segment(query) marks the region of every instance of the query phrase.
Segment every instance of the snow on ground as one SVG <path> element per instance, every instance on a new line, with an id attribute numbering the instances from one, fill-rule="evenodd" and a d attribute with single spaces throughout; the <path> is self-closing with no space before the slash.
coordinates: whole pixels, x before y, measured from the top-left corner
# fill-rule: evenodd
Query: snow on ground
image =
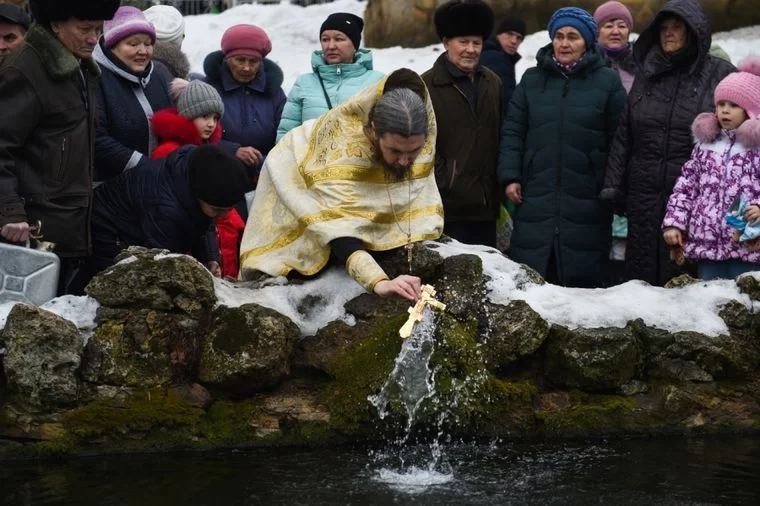
<path id="1" fill-rule="evenodd" d="M 207 54 L 220 49 L 221 37 L 225 30 L 234 24 L 245 23 L 255 24 L 265 29 L 272 40 L 273 49 L 268 58 L 278 63 L 286 76 L 283 87 L 287 93 L 299 74 L 310 72 L 311 53 L 319 47 L 319 28 L 326 17 L 333 12 L 349 12 L 362 16 L 367 3 L 354 0 L 338 0 L 334 2 L 302 7 L 285 2 L 280 4 L 247 4 L 219 13 L 186 17 L 186 38 L 182 46 L 191 61 L 193 71 L 202 72 L 204 59 Z M 375 69 L 387 73 L 400 67 L 408 67 L 420 73 L 430 68 L 442 50 L 440 43 L 422 48 L 405 48 L 397 47 L 373 50 Z M 758 52 L 760 40 L 760 27 L 752 27 L 714 34 L 713 40 L 720 45 L 736 63 L 749 54 Z M 535 56 L 538 50 L 549 42 L 548 32 L 542 31 L 527 36 L 520 49 L 523 58 L 517 65 L 518 79 L 525 70 L 535 65 Z"/>
<path id="2" fill-rule="evenodd" d="M 680 289 L 661 289 L 633 281 L 608 290 L 589 290 L 569 289 L 550 285 L 530 286 L 522 291 L 517 289 L 516 277 L 521 273 L 519 266 L 489 248 L 474 248 L 483 259 L 486 272 L 489 276 L 489 297 L 493 302 L 503 304 L 515 299 L 525 300 L 548 321 L 572 327 L 623 326 L 629 319 L 642 318 L 648 323 L 670 331 L 691 330 L 713 335 L 727 332 L 725 325 L 717 314 L 717 306 L 731 299 L 750 305 L 747 297 L 739 293 L 733 281 L 701 283 Z M 349 12 L 362 16 L 367 3 L 354 0 L 339 0 L 304 8 L 286 3 L 272 5 L 247 4 L 216 14 L 186 17 L 186 38 L 183 45 L 195 72 L 202 72 L 204 56 L 219 49 L 222 33 L 233 24 L 254 23 L 265 29 L 272 40 L 273 50 L 269 57 L 281 66 L 285 75 L 284 88 L 287 92 L 300 74 L 311 71 L 310 60 L 312 51 L 319 48 L 319 28 L 326 17 L 333 12 Z M 257 290 L 239 287 L 217 279 L 216 286 L 220 304 L 234 307 L 254 302 L 281 312 L 297 323 L 305 335 L 311 335 L 332 320 L 352 321 L 342 308 L 345 303 L 364 291 L 341 270 L 332 270 L 316 280 L 300 285 L 273 285 Z M 397 47 L 373 50 L 375 68 L 386 73 L 401 67 L 408 67 L 418 72 L 426 71 L 440 54 L 441 44 L 412 49 Z M 65 297 L 56 299 L 43 306 L 73 322 L 86 333 L 93 328 L 97 302 L 86 297 Z M 714 34 L 713 40 L 723 48 L 735 63 L 760 48 L 760 26 Z M 527 36 L 519 51 L 523 57 L 517 66 L 518 76 L 534 65 L 536 52 L 549 42 L 548 33 L 543 31 Z M 438 247 L 443 254 L 472 253 L 473 249 L 453 243 Z M 7 316 L 15 303 L 1 303 L 0 308 L 0 330 L 4 327 Z M 317 295 L 325 296 L 317 307 L 305 310 L 304 299 L 315 300 Z"/>
<path id="3" fill-rule="evenodd" d="M 350 277 L 343 269 L 332 268 L 320 276 L 303 284 L 286 284 L 286 278 L 277 278 L 274 283 L 259 289 L 252 289 L 238 286 L 226 281 L 215 279 L 215 286 L 219 304 L 230 307 L 238 307 L 244 304 L 255 303 L 273 309 L 282 314 L 287 316 L 297 324 L 304 336 L 315 335 L 318 330 L 332 321 L 341 320 L 352 326 L 355 322 L 353 317 L 346 314 L 344 307 L 345 303 L 364 293 L 364 289 Z"/>
<path id="4" fill-rule="evenodd" d="M 65 295 L 67 296 L 57 297 L 39 307 L 72 322 L 82 333 L 85 345 L 96 326 L 95 319 L 99 304 L 95 299 L 85 296 L 79 296 Z M 0 305 L 0 332 L 5 326 L 7 318 L 11 310 L 18 302 L 5 302 Z"/>
<path id="5" fill-rule="evenodd" d="M 548 284 L 544 285 L 529 284 L 518 290 L 516 280 L 520 280 L 520 266 L 491 248 L 469 246 L 453 241 L 445 244 L 427 243 L 445 257 L 461 254 L 476 254 L 482 258 L 485 274 L 491 279 L 487 284 L 488 297 L 491 302 L 505 305 L 514 300 L 524 300 L 548 322 L 573 328 L 624 327 L 628 321 L 641 318 L 649 325 L 673 332 L 682 331 L 694 331 L 710 336 L 715 336 L 728 333 L 728 328 L 718 314 L 719 306 L 735 299 L 751 309 L 753 303 L 747 295 L 741 293 L 733 280 L 701 282 L 681 288 L 666 289 L 652 286 L 640 281 L 633 281 L 607 289 L 588 289 L 566 288 Z"/>

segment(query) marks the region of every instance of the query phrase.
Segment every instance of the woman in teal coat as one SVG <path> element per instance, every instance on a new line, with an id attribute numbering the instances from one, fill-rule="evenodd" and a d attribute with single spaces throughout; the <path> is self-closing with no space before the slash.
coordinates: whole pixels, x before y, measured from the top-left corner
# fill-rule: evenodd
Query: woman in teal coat
<path id="1" fill-rule="evenodd" d="M 502 141 L 502 157 L 500 161 L 500 182 L 506 186 L 507 197 L 518 206 L 514 216 L 514 229 L 508 255 L 515 261 L 526 264 L 538 271 L 547 281 L 565 286 L 586 287 L 604 286 L 607 278 L 612 214 L 598 198 L 604 179 L 607 156 L 626 98 L 626 93 L 616 72 L 608 67 L 595 46 L 597 27 L 593 17 L 581 8 L 567 7 L 556 11 L 548 23 L 552 42 L 537 53 L 537 66 L 525 73 L 511 100 Z"/>
<path id="2" fill-rule="evenodd" d="M 360 17 L 347 13 L 336 13 L 330 15 L 321 26 L 320 33 L 321 50 L 314 51 L 311 61 L 313 73 L 301 75 L 296 81 L 288 96 L 282 115 L 277 134 L 278 141 L 290 130 L 299 126 L 307 120 L 315 119 L 332 108 L 342 103 L 358 92 L 381 79 L 383 74 L 373 70 L 373 63 L 371 51 L 366 49 L 358 49 L 364 22 Z"/>

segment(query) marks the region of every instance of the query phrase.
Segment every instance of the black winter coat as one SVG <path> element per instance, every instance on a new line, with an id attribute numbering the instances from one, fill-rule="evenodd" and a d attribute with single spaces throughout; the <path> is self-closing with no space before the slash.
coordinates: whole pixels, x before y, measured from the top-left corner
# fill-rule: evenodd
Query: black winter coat
<path id="1" fill-rule="evenodd" d="M 598 197 L 603 184 L 608 152 L 626 97 L 625 91 L 616 72 L 608 67 L 595 46 L 589 49 L 572 73 L 564 74 L 553 60 L 553 49 L 551 43 L 537 52 L 538 65 L 525 73 L 513 96 L 506 122 L 499 176 L 502 184 L 521 183 L 523 202 L 514 213 L 514 229 L 508 256 L 518 262 L 523 263 L 565 286 L 599 286 L 604 284 L 611 239 L 611 213 Z M 548 272 L 552 254 L 556 263 L 554 272 Z"/>
<path id="2" fill-rule="evenodd" d="M 689 159 L 694 143 L 691 130 L 692 122 L 699 113 L 714 110 L 713 93 L 718 83 L 735 69 L 730 63 L 707 55 L 711 44 L 711 32 L 705 12 L 696 0 L 669 0 L 634 44 L 634 57 L 639 69 L 628 99 L 610 154 L 603 198 L 612 201 L 619 212 L 624 211 L 628 218 L 628 233 L 626 261 L 629 276 L 660 286 L 679 273 L 677 266 L 669 261 L 669 251 L 662 238 L 661 226 L 668 200 L 683 165 Z M 690 32 L 690 47 L 683 50 L 689 57 L 668 58 L 662 51 L 659 42 L 659 27 L 664 16 L 676 14 L 685 20 Z"/>
<path id="3" fill-rule="evenodd" d="M 436 179 L 444 206 L 445 222 L 450 223 L 480 221 L 496 221 L 499 211 L 501 191 L 497 183 L 497 171 L 501 131 L 501 88 L 499 80 L 493 72 L 481 66 L 478 70 L 476 103 L 474 109 L 467 96 L 466 90 L 459 85 L 447 67 L 448 56 L 444 53 L 437 59 L 432 68 L 423 74 L 422 78 L 428 89 L 435 112 L 437 123 L 435 170 Z"/>
<path id="4" fill-rule="evenodd" d="M 512 55 L 507 54 L 503 49 L 495 35 L 485 41 L 480 58 L 480 64 L 494 72 L 500 78 L 502 86 L 502 99 L 503 117 L 506 117 L 508 110 L 508 106 L 517 84 L 515 67 L 517 63 L 521 58 L 520 54 Z"/>
<path id="5" fill-rule="evenodd" d="M 122 171 L 134 167 L 143 156 L 148 157 L 157 144 L 157 140 L 151 131 L 150 120 L 155 112 L 173 106 L 169 91 L 168 71 L 160 64 L 152 61 L 146 72 L 138 76 L 115 57 L 111 51 L 102 47 L 102 40 L 94 55 L 103 71 L 97 96 L 98 104 L 98 119 L 96 140 L 95 181 L 103 181 L 119 175 Z"/>
<path id="6" fill-rule="evenodd" d="M 48 29 L 34 23 L 27 34 L 25 45 L 5 58 L 0 73 L 0 110 L 3 118 L 0 124 L 0 226 L 10 223 L 41 221 L 44 240 L 56 243 L 55 253 L 63 257 L 87 256 L 90 252 L 88 221 L 91 202 L 95 128 L 95 93 L 99 71 L 92 58 L 79 62 Z"/>
<path id="7" fill-rule="evenodd" d="M 166 158 L 159 160 L 145 159 L 135 167 L 105 182 L 95 189 L 92 220 L 93 254 L 105 265 L 104 259 L 112 259 L 123 249 L 131 245 L 167 249 L 175 253 L 187 253 L 192 251 L 196 257 L 205 261 L 218 260 L 218 246 L 213 243 L 213 219 L 202 213 L 198 200 L 191 192 L 188 180 L 188 164 L 195 146 L 183 146 Z"/>

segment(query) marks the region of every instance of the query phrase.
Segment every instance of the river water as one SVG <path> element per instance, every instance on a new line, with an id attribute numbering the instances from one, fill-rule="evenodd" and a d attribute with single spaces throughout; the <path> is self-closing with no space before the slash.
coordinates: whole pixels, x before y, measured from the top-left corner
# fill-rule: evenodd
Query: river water
<path id="1" fill-rule="evenodd" d="M 520 442 L 496 440 L 486 443 L 451 442 L 442 429 L 448 413 L 445 403 L 440 403 L 437 430 L 432 441 L 418 444 L 411 435 L 419 407 L 427 400 L 436 401 L 435 369 L 429 364 L 435 348 L 435 315 L 427 308 L 422 322 L 415 326 L 413 336 L 405 341 L 382 391 L 367 398 L 384 419 L 390 399 L 398 399 L 405 406 L 408 422 L 403 435 L 378 447 L 335 447 L 312 449 L 274 448 L 213 453 L 151 454 L 84 458 L 60 462 L 0 462 L 0 505 L 74 505 L 78 506 L 255 505 L 585 505 L 760 505 L 760 437 L 620 439 L 585 441 Z M 459 387 L 453 402 L 466 403 L 469 390 L 480 380 L 477 374 Z"/>
<path id="2" fill-rule="evenodd" d="M 673 438 L 555 442 L 493 442 L 489 444 L 447 444 L 440 447 L 441 455 L 434 469 L 426 468 L 430 449 L 427 445 L 417 445 L 420 461 L 416 463 L 409 449 L 401 468 L 393 446 L 379 451 L 361 447 L 340 447 L 312 449 L 268 449 L 240 452 L 160 454 L 82 458 L 61 462 L 0 462 L 0 505 L 71 505 L 86 506 L 127 505 L 150 506 L 183 505 L 448 505 L 666 505 L 760 504 L 760 437 L 723 437 L 703 439 Z"/>

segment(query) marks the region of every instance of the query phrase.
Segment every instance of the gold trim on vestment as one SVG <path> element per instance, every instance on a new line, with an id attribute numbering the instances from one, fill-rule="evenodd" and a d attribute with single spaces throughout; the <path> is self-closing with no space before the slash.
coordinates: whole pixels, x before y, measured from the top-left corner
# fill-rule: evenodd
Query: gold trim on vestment
<path id="1" fill-rule="evenodd" d="M 364 167 L 358 167 L 351 165 L 343 165 L 341 166 L 333 166 L 317 171 L 303 173 L 304 180 L 307 186 L 310 187 L 317 183 L 327 181 L 336 181 L 338 180 L 364 182 L 380 184 L 386 184 L 389 180 L 383 168 L 378 166 L 369 171 Z M 413 164 L 408 174 L 404 176 L 404 181 L 420 179 L 427 177 L 433 169 L 434 163 L 425 163 L 423 164 Z"/>
<path id="2" fill-rule="evenodd" d="M 373 293 L 375 285 L 380 281 L 390 279 L 372 256 L 368 252 L 363 250 L 359 250 L 351 254 L 347 260 L 345 266 L 349 275 L 370 293 Z"/>
<path id="3" fill-rule="evenodd" d="M 439 238 L 443 228 L 443 207 L 434 176 L 436 126 L 434 111 L 428 94 L 425 103 L 428 114 L 428 133 L 423 147 L 409 171 L 401 180 L 394 180 L 376 159 L 374 142 L 367 124 L 370 110 L 382 94 L 385 83 L 383 79 L 327 113 L 288 132 L 269 153 L 263 167 L 241 244 L 241 272 L 261 271 L 271 275 L 286 275 L 293 270 L 308 276 L 318 273 L 329 262 L 331 241 L 343 237 L 353 237 L 362 241 L 365 251 L 383 251 L 398 248 L 412 242 Z"/>
<path id="4" fill-rule="evenodd" d="M 299 218 L 299 226 L 270 244 L 249 250 L 240 256 L 243 261 L 249 256 L 259 256 L 284 247 L 298 239 L 310 225 L 322 222 L 345 218 L 358 217 L 379 224 L 392 224 L 396 222 L 392 213 L 378 213 L 354 211 L 349 212 L 339 209 L 328 209 L 314 215 Z M 397 214 L 399 220 L 417 219 L 426 216 L 438 215 L 443 216 L 443 207 L 439 205 L 424 207 Z M 365 244 L 367 249 L 381 251 L 405 245 L 409 241 L 407 239 L 395 246 Z M 428 240 L 429 234 L 422 234 L 423 239 L 413 239 L 416 240 Z"/>

